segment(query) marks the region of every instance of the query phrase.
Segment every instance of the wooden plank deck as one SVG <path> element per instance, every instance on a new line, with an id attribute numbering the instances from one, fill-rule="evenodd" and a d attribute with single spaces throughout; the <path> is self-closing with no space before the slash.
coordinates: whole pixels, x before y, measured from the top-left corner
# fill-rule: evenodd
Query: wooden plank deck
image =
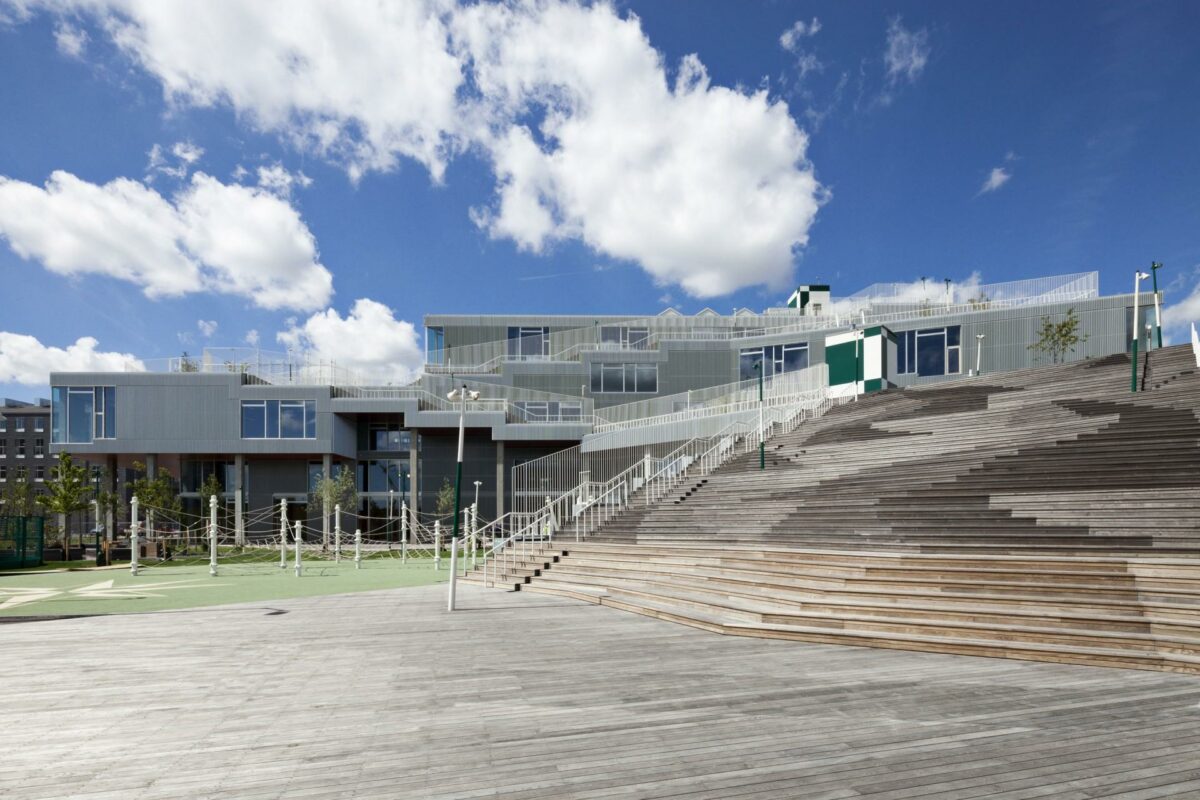
<path id="1" fill-rule="evenodd" d="M 727 637 L 567 599 L 460 586 L 460 613 L 443 612 L 445 587 L 426 587 L 151 614 L 0 625 L 1 716 L 6 743 L 0 766 L 0 797 L 27 800 L 65 797 L 97 800 L 179 798 L 741 798 L 1119 798 L 1200 797 L 1200 679 L 1168 674 Z"/>

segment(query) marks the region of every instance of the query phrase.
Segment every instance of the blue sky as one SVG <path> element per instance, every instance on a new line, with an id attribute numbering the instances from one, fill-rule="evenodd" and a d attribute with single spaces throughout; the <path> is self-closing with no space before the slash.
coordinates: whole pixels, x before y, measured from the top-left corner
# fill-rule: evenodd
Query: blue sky
<path id="1" fill-rule="evenodd" d="M 423 313 L 656 313 L 669 304 L 685 312 L 778 305 L 794 283 L 827 282 L 844 295 L 873 282 L 980 275 L 989 282 L 1095 269 L 1105 293 L 1128 292 L 1133 269 L 1161 260 L 1174 337 L 1200 312 L 1200 5 L 1190 2 L 1095 4 L 631 2 L 593 7 L 551 2 L 504 6 L 407 3 L 378 18 L 367 5 L 335 14 L 319 3 L 207 9 L 146 0 L 85 3 L 0 2 L 0 274 L 0 395 L 27 398 L 43 393 L 47 369 L 103 367 L 255 341 L 345 363 L 383 381 L 404 380 L 419 365 Z"/>

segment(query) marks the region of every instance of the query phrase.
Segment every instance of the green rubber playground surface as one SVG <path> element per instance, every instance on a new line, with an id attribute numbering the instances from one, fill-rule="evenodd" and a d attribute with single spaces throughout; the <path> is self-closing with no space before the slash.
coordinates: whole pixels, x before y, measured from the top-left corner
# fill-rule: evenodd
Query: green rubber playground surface
<path id="1" fill-rule="evenodd" d="M 232 563 L 220 566 L 216 577 L 210 576 L 207 563 L 143 566 L 138 576 L 132 576 L 127 566 L 66 571 L 31 571 L 0 573 L 0 617 L 33 617 L 130 613 L 191 608 L 217 605 L 429 585 L 448 581 L 448 560 L 442 560 L 442 569 L 435 572 L 431 558 L 410 558 L 405 564 L 398 558 L 365 558 L 358 570 L 351 559 L 339 562 L 314 560 L 303 564 L 303 575 L 296 577 L 291 559 L 284 570 L 277 563 Z"/>

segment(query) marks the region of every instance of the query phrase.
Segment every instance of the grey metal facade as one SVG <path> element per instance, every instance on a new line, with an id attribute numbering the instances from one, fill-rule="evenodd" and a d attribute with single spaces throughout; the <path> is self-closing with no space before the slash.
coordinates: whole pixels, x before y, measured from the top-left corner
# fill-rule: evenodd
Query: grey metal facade
<path id="1" fill-rule="evenodd" d="M 488 517 L 504 511 L 505 479 L 514 465 L 578 443 L 591 429 L 591 416 L 623 404 L 729 384 L 740 380 L 740 351 L 772 345 L 806 344 L 808 365 L 824 362 L 826 336 L 861 324 L 855 314 L 814 319 L 773 310 L 759 314 L 743 310 L 727 316 L 708 311 L 688 318 L 671 311 L 656 317 L 616 316 L 426 316 L 426 329 L 439 328 L 443 351 L 432 355 L 423 377 L 413 386 L 397 388 L 266 383 L 250 372 L 53 373 L 51 387 L 114 386 L 116 437 L 72 444 L 50 444 L 53 452 L 69 451 L 125 475 L 133 460 L 148 461 L 181 475 L 185 464 L 198 459 L 241 462 L 246 503 L 259 508 L 284 495 L 299 498 L 306 495 L 310 464 L 338 463 L 353 466 L 371 457 L 361 447 L 363 427 L 378 419 L 394 419 L 411 434 L 413 445 L 406 462 L 412 481 L 404 499 L 422 509 L 433 510 L 442 480 L 454 478 L 454 440 L 459 412 L 442 399 L 449 388 L 465 381 L 486 397 L 509 405 L 473 408 L 467 414 L 468 443 L 464 498 L 474 497 L 474 481 L 480 481 L 481 511 Z M 1015 304 L 980 302 L 969 307 L 925 305 L 882 323 L 894 333 L 959 325 L 962 376 L 975 367 L 978 333 L 984 336 L 979 362 L 984 372 L 1018 369 L 1042 363 L 1033 349 L 1043 318 L 1059 319 L 1074 309 L 1083 339 L 1067 360 L 1104 356 L 1129 350 L 1131 294 Z M 316 412 L 315 437 L 306 439 L 252 439 L 242 437 L 242 402 L 256 400 L 312 401 Z M 593 369 L 606 364 L 653 364 L 657 369 L 654 392 L 593 391 Z M 547 329 L 545 353 L 508 357 L 506 341 L 512 328 Z M 564 415 L 533 421 L 513 416 L 513 407 L 541 403 L 576 404 L 577 420 Z M 614 326 L 648 330 L 651 337 L 634 347 L 610 347 L 600 342 L 602 328 Z M 901 386 L 955 379 L 960 375 L 888 375 L 890 381 Z M 1145 293 L 1141 304 L 1153 305 L 1153 296 Z"/>

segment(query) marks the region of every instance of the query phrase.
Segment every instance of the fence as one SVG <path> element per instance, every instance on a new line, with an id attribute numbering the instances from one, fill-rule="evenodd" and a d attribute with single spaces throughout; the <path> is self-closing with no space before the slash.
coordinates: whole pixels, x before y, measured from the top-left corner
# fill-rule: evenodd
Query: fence
<path id="1" fill-rule="evenodd" d="M 43 563 L 42 554 L 44 543 L 44 517 L 27 517 L 1 516 L 0 521 L 0 569 L 7 569 L 39 566 Z"/>

